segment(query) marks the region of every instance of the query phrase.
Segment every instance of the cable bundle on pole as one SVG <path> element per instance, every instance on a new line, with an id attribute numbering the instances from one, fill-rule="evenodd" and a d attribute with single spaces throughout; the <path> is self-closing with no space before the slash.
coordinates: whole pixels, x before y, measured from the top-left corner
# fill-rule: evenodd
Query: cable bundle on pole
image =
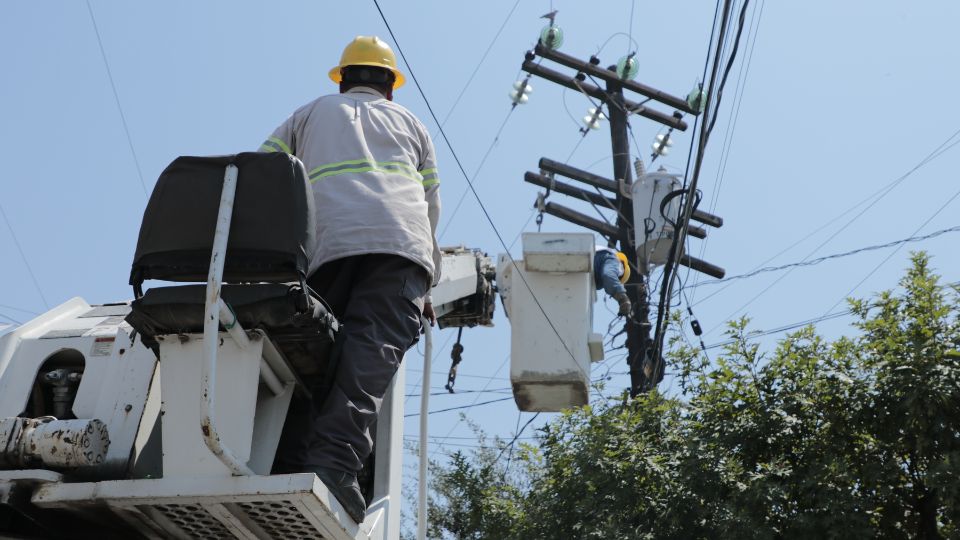
<path id="1" fill-rule="evenodd" d="M 681 199 L 675 234 L 664 270 L 655 328 L 653 353 L 654 369 L 643 390 L 650 390 L 662 379 L 664 368 L 662 357 L 665 329 L 669 307 L 668 300 L 671 296 L 680 258 L 682 254 L 694 205 L 691 195 L 696 191 L 705 150 L 713 123 L 712 118 L 716 113 L 715 102 L 720 92 L 714 93 L 717 81 L 724 42 L 732 9 L 732 0 L 724 0 L 710 80 L 707 92 L 705 109 L 703 114 L 693 173 L 689 185 L 684 186 L 686 195 Z M 632 389 L 632 394 L 636 395 L 638 389 Z"/>

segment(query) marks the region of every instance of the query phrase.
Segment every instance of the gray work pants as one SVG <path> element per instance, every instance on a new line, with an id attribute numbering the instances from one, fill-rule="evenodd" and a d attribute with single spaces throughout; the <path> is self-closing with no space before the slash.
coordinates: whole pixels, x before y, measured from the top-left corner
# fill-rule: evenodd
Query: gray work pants
<path id="1" fill-rule="evenodd" d="M 370 254 L 343 258 L 323 265 L 308 278 L 308 285 L 327 302 L 342 326 L 338 339 L 339 359 L 327 397 L 318 396 L 309 411 L 291 411 L 278 455 L 277 472 L 309 471 L 320 466 L 345 471 L 359 472 L 372 450 L 373 441 L 370 428 L 377 418 L 383 397 L 399 366 L 404 354 L 419 338 L 424 298 L 430 285 L 429 273 L 423 267 L 401 256 L 385 254 Z"/>

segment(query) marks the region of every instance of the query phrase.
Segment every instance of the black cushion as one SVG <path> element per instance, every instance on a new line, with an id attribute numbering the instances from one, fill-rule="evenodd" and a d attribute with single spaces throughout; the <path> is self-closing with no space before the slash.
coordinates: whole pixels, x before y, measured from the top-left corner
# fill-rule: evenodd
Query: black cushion
<path id="1" fill-rule="evenodd" d="M 322 301 L 315 297 L 304 295 L 299 285 L 278 283 L 223 285 L 220 296 L 236 313 L 239 324 L 246 330 L 258 328 L 265 330 L 270 337 L 302 378 L 309 380 L 323 375 L 338 328 L 336 319 Z M 206 284 L 151 288 L 144 296 L 133 301 L 126 320 L 142 337 L 145 344 L 156 345 L 155 336 L 173 334 L 200 333 L 203 329 Z"/>
<path id="2" fill-rule="evenodd" d="M 237 165 L 239 172 L 224 272 L 224 282 L 294 281 L 306 276 L 315 234 L 315 219 L 311 191 L 303 165 L 297 158 L 284 153 L 261 153 L 249 152 L 229 156 L 207 157 L 179 157 L 168 166 L 160 176 L 145 210 L 129 282 L 136 286 L 148 279 L 188 282 L 206 281 L 225 170 L 228 163 Z"/>

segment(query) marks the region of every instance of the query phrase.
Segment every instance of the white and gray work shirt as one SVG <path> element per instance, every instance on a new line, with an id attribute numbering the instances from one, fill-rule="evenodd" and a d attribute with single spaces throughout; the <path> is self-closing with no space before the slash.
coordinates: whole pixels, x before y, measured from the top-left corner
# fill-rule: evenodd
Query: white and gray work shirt
<path id="1" fill-rule="evenodd" d="M 439 281 L 441 256 L 435 236 L 441 208 L 435 150 L 428 132 L 421 122 L 407 109 L 386 99 L 378 91 L 364 87 L 355 87 L 345 93 L 323 96 L 296 110 L 259 149 L 264 152 L 282 151 L 297 156 L 306 167 L 314 196 L 317 222 L 316 244 L 309 268 L 310 274 L 325 263 L 349 256 L 377 253 L 401 255 L 419 264 L 430 273 L 434 285 Z"/>

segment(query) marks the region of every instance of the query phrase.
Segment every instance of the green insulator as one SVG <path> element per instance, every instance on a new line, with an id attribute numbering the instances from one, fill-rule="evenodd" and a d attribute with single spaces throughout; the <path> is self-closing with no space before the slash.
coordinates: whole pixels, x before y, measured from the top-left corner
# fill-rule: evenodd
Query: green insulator
<path id="1" fill-rule="evenodd" d="M 617 75 L 623 80 L 634 79 L 638 73 L 639 65 L 637 60 L 633 54 L 623 57 L 617 62 L 616 71 Z"/>
<path id="2" fill-rule="evenodd" d="M 701 87 L 696 87 L 687 95 L 686 101 L 690 108 L 698 113 L 702 113 L 704 110 L 706 102 L 706 94 Z"/>
<path id="3" fill-rule="evenodd" d="M 550 49 L 558 49 L 563 43 L 563 30 L 557 26 L 550 25 L 543 28 L 540 34 L 540 42 L 546 47 Z"/>

